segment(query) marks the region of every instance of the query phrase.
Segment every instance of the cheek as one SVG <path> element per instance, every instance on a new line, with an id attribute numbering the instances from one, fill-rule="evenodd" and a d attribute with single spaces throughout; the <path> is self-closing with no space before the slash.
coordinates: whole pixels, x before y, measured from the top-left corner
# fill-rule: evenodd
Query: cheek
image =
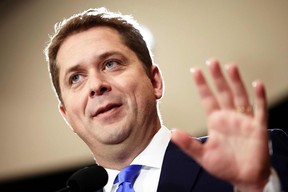
<path id="1" fill-rule="evenodd" d="M 75 133 L 82 138 L 83 135 L 87 135 L 87 131 L 85 127 L 85 117 L 82 111 L 84 111 L 79 108 L 80 105 L 76 103 L 80 101 L 77 101 L 73 103 L 73 105 L 68 107 L 67 110 L 67 117 L 66 121 L 67 121 L 70 127 L 73 131 Z"/>
<path id="2" fill-rule="evenodd" d="M 141 107 L 141 110 L 149 106 L 146 105 L 150 105 L 151 102 L 154 102 L 155 98 L 153 89 L 152 85 L 149 80 L 145 79 L 141 81 L 138 81 L 141 83 L 136 83 L 132 85 L 131 86 L 131 92 L 132 92 L 136 102 L 139 107 Z M 135 80 L 134 81 L 135 83 Z"/>
<path id="3" fill-rule="evenodd" d="M 80 120 L 84 117 L 85 105 L 85 100 L 83 96 L 72 94 L 68 94 L 68 97 L 63 97 L 66 108 L 67 117 L 71 126 L 74 128 L 76 128 L 81 121 Z"/>

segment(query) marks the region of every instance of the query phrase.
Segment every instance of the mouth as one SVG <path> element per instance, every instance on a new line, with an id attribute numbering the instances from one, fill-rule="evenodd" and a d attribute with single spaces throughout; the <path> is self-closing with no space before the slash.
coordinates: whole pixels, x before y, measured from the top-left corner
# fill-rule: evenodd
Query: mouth
<path id="1" fill-rule="evenodd" d="M 121 105 L 122 104 L 113 103 L 111 104 L 109 104 L 103 107 L 100 107 L 93 116 L 94 117 L 104 114 L 120 107 Z"/>

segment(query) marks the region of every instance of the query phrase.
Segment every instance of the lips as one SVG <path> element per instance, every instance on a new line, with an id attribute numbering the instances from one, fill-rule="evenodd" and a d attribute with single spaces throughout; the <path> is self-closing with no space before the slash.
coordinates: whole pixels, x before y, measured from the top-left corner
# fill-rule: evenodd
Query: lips
<path id="1" fill-rule="evenodd" d="M 94 117 L 99 116 L 97 115 L 103 114 L 112 110 L 121 106 L 121 104 L 113 103 L 112 104 L 108 104 L 103 107 L 98 108 L 96 112 L 93 116 Z"/>

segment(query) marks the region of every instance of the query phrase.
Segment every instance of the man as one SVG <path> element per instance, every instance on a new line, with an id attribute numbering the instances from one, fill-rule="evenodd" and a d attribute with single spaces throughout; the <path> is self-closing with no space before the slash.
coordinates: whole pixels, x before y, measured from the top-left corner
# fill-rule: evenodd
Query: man
<path id="1" fill-rule="evenodd" d="M 92 152 L 97 163 L 102 166 L 108 171 L 109 179 L 103 191 L 115 191 L 120 186 L 116 178 L 119 171 L 132 164 L 138 164 L 142 165 L 139 175 L 132 184 L 136 191 L 246 191 L 278 190 L 280 178 L 283 191 L 287 189 L 287 183 L 285 176 L 287 172 L 287 156 L 280 145 L 279 153 L 272 156 L 273 167 L 271 164 L 269 152 L 267 126 L 267 102 L 263 83 L 259 81 L 254 82 L 254 98 L 255 102 L 253 112 L 236 64 L 227 65 L 228 81 L 224 78 L 218 60 L 210 59 L 207 63 L 217 90 L 217 95 L 213 94 L 200 69 L 192 69 L 192 76 L 199 91 L 200 97 L 207 115 L 207 123 L 209 135 L 209 139 L 195 139 L 180 131 L 171 132 L 161 124 L 157 107 L 157 102 L 163 95 L 163 83 L 160 71 L 151 58 L 150 52 L 137 28 L 137 24 L 131 17 L 109 12 L 103 8 L 88 10 L 82 13 L 75 15 L 59 24 L 46 50 L 52 82 L 60 102 L 59 107 L 61 114 L 76 134 L 85 142 Z M 272 140 L 279 134 L 287 144 L 287 135 L 278 130 L 270 132 Z"/>

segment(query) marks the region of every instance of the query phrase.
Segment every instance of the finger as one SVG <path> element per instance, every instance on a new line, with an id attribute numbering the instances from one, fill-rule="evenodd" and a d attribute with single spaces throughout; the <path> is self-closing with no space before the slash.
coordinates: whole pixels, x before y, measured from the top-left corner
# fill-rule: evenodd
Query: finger
<path id="1" fill-rule="evenodd" d="M 209 67 L 210 72 L 214 83 L 216 87 L 216 89 L 218 93 L 218 100 L 220 107 L 227 109 L 234 109 L 234 106 L 232 93 L 230 88 L 222 72 L 219 61 L 214 59 L 211 59 L 206 62 L 206 63 Z"/>
<path id="2" fill-rule="evenodd" d="M 250 107 L 250 103 L 248 95 L 245 87 L 239 72 L 239 70 L 236 64 L 230 64 L 226 67 L 230 81 L 230 85 L 232 92 L 233 95 L 235 108 L 239 108 L 243 107 L 245 108 Z M 245 113 L 252 114 L 252 111 L 245 111 L 247 112 Z"/>
<path id="3" fill-rule="evenodd" d="M 263 83 L 263 82 L 258 80 L 258 81 L 253 82 L 254 92 L 255 101 L 254 102 L 254 116 L 257 122 L 266 127 L 267 125 L 268 116 L 267 107 L 267 101 L 265 87 Z"/>
<path id="4" fill-rule="evenodd" d="M 182 131 L 178 130 L 176 130 L 172 132 L 172 141 L 182 150 L 192 158 L 194 159 L 198 162 L 200 162 L 201 157 L 202 159 L 203 151 L 204 147 L 203 146 L 197 139 L 190 136 L 186 133 Z"/>
<path id="5" fill-rule="evenodd" d="M 193 68 L 189 71 L 191 71 L 193 80 L 194 80 L 196 86 L 198 91 L 203 108 L 207 115 L 208 115 L 214 111 L 215 110 L 219 109 L 219 106 L 217 100 L 214 95 L 209 86 L 204 76 L 203 75 L 202 71 L 197 68 Z"/>

